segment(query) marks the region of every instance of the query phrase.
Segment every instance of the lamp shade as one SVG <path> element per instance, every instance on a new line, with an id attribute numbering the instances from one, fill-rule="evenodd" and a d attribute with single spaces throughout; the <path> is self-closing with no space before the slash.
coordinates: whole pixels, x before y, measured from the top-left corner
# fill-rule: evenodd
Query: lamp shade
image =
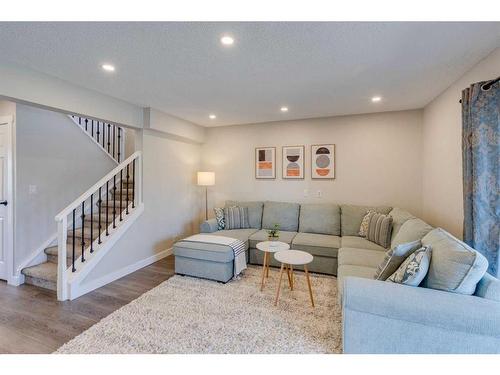
<path id="1" fill-rule="evenodd" d="M 215 173 L 213 172 L 199 171 L 201 172 L 197 172 L 197 185 L 202 186 L 211 186 L 215 185 Z"/>

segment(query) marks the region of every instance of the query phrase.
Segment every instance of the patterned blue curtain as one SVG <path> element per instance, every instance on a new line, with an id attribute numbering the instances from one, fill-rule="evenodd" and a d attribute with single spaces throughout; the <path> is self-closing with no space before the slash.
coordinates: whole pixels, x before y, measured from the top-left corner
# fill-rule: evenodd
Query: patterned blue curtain
<path id="1" fill-rule="evenodd" d="M 495 276 L 499 276 L 500 262 L 499 254 L 500 250 L 500 156 L 500 83 L 496 82 L 487 90 L 481 87 L 487 82 L 479 82 L 462 91 L 462 123 L 463 127 L 462 136 L 464 205 L 464 241 L 472 247 L 486 256 L 489 262 L 489 272 Z"/>

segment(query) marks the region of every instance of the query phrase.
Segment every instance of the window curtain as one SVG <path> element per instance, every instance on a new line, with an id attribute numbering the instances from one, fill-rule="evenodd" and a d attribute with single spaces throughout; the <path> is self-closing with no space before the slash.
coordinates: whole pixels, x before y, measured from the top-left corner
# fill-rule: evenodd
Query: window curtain
<path id="1" fill-rule="evenodd" d="M 500 144 L 499 140 L 500 124 L 500 83 L 497 81 L 486 90 L 482 87 L 486 82 L 475 83 L 462 92 L 462 125 L 463 177 L 464 207 L 464 241 L 472 247 L 486 256 L 489 262 L 489 272 L 495 276 L 499 276 L 500 262 L 499 254 L 500 250 Z"/>

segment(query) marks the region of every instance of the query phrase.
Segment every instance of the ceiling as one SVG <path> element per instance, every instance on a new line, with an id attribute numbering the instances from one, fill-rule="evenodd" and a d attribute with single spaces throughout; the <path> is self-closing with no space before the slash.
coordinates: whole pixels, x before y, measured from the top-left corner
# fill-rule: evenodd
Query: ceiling
<path id="1" fill-rule="evenodd" d="M 274 22 L 270 23 L 250 22 L 224 23 L 220 22 L 110 23 L 0 23 L 0 62 L 15 63 L 144 107 L 152 107 L 204 126 L 216 126 L 421 108 L 475 64 L 500 45 L 500 23 L 378 23 L 338 22 L 318 23 Z M 219 40 L 224 33 L 235 37 L 235 44 L 230 47 L 222 46 Z M 99 67 L 106 62 L 116 65 L 115 73 L 106 73 Z M 380 103 L 371 103 L 371 97 L 377 95 L 383 97 Z M 287 113 L 280 112 L 280 106 L 290 107 Z M 216 120 L 208 119 L 211 113 L 217 114 Z"/>

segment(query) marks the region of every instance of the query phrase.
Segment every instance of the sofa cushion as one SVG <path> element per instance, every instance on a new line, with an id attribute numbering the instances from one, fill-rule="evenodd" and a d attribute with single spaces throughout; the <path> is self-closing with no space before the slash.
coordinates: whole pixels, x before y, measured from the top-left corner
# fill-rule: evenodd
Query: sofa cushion
<path id="1" fill-rule="evenodd" d="M 477 284 L 485 274 L 488 267 L 488 262 L 484 256 L 463 242 L 459 240 L 441 228 L 436 228 L 429 232 L 421 241 L 424 246 L 430 245 L 432 249 L 432 256 L 428 273 L 422 285 L 429 288 L 443 290 L 456 293 L 470 295 L 474 294 Z"/>
<path id="2" fill-rule="evenodd" d="M 338 269 L 337 280 L 338 297 L 340 302 L 342 299 L 344 279 L 347 277 L 358 277 L 362 278 L 373 279 L 376 269 L 377 268 L 354 265 L 339 265 Z"/>
<path id="3" fill-rule="evenodd" d="M 225 207 L 236 206 L 244 207 L 248 207 L 249 223 L 251 228 L 262 229 L 262 221 L 263 207 L 264 203 L 257 201 L 247 201 L 249 202 L 241 201 L 237 201 L 229 200 L 225 202 Z"/>
<path id="4" fill-rule="evenodd" d="M 406 221 L 402 224 L 396 236 L 392 240 L 391 245 L 392 249 L 400 244 L 416 241 L 414 240 L 420 240 L 428 233 L 433 229 L 432 227 L 420 219 L 414 218 Z"/>
<path id="5" fill-rule="evenodd" d="M 251 228 L 247 229 L 241 229 L 227 230 L 223 230 L 212 233 L 210 234 L 215 235 L 222 236 L 226 237 L 235 238 L 245 242 L 247 250 L 249 246 L 249 237 L 253 234 L 257 232 L 257 229 Z"/>
<path id="6" fill-rule="evenodd" d="M 372 210 L 384 214 L 388 214 L 392 207 L 384 206 L 376 207 L 372 206 L 344 205 L 341 205 L 341 236 L 358 236 L 361 222 L 367 211 Z"/>
<path id="7" fill-rule="evenodd" d="M 408 256 L 421 247 L 421 241 L 417 240 L 409 243 L 401 244 L 392 249 L 388 250 L 385 254 L 383 261 L 379 264 L 375 278 L 378 280 L 384 281 L 395 272 Z"/>
<path id="8" fill-rule="evenodd" d="M 386 249 L 379 245 L 367 240 L 367 239 L 361 237 L 353 236 L 344 236 L 342 237 L 341 238 L 341 247 L 364 249 L 377 250 L 383 252 L 387 251 L 386 250 Z"/>
<path id="9" fill-rule="evenodd" d="M 278 202 L 265 201 L 264 206 L 262 225 L 262 229 L 270 229 L 274 228 L 275 224 L 279 224 L 281 231 L 297 232 L 298 228 L 299 209 L 300 205 L 296 203 Z"/>
<path id="10" fill-rule="evenodd" d="M 415 218 L 411 213 L 400 208 L 396 207 L 391 210 L 389 214 L 393 219 L 393 226 L 391 238 L 391 247 L 393 247 L 392 242 L 394 238 L 399 231 L 401 227 L 407 220 Z"/>
<path id="11" fill-rule="evenodd" d="M 268 239 L 268 234 L 266 230 L 262 228 L 262 230 L 256 232 L 249 237 L 249 244 L 250 248 L 256 248 L 256 246 L 258 242 L 267 241 Z M 292 241 L 297 234 L 297 232 L 284 231 L 280 231 L 279 236 L 279 241 L 287 243 L 291 245 Z"/>
<path id="12" fill-rule="evenodd" d="M 336 236 L 340 236 L 340 206 L 333 204 L 302 204 L 300 207 L 299 228 L 299 232 L 333 235 Z"/>
<path id="13" fill-rule="evenodd" d="M 339 265 L 351 265 L 368 267 L 373 268 L 377 268 L 384 258 L 385 254 L 383 252 L 376 250 L 362 249 L 342 247 L 339 251 L 338 256 L 338 261 Z"/>
<path id="14" fill-rule="evenodd" d="M 431 246 L 423 246 L 411 254 L 392 275 L 388 277 L 386 281 L 415 287 L 419 286 L 422 281 L 425 277 L 428 271 L 431 257 Z"/>
<path id="15" fill-rule="evenodd" d="M 390 243 L 392 228 L 392 217 L 388 215 L 385 215 L 377 213 L 372 213 L 369 217 L 368 229 L 366 233 L 366 239 L 379 245 L 385 248 L 389 247 Z"/>
<path id="16" fill-rule="evenodd" d="M 301 233 L 299 232 L 294 238 L 292 242 L 292 248 L 298 250 L 302 250 L 307 252 L 313 255 L 319 256 L 330 257 L 337 257 L 338 248 L 340 247 L 340 237 L 331 235 L 320 234 L 310 233 Z"/>
<path id="17" fill-rule="evenodd" d="M 476 286 L 475 296 L 476 296 L 496 301 L 500 302 L 500 280 L 494 277 L 488 273 L 486 273 Z"/>

